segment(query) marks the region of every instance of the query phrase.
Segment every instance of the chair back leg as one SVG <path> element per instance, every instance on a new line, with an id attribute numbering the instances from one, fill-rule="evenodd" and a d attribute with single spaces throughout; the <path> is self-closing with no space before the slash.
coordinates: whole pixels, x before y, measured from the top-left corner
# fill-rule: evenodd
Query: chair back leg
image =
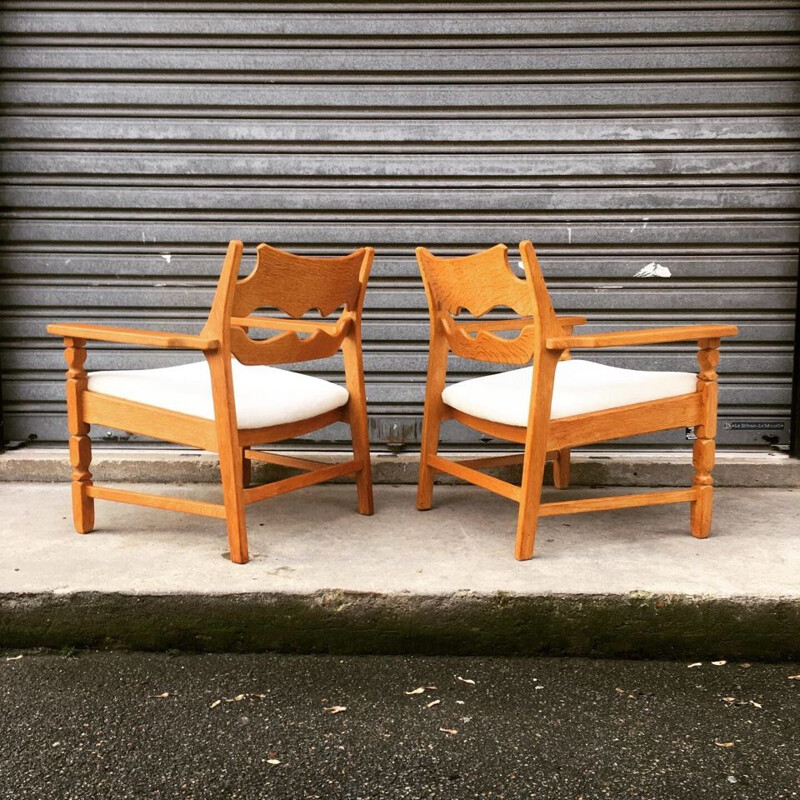
<path id="1" fill-rule="evenodd" d="M 564 448 L 557 451 L 553 464 L 553 476 L 554 484 L 557 489 L 568 489 L 570 481 L 570 448 Z"/>
<path id="2" fill-rule="evenodd" d="M 217 449 L 219 454 L 221 478 L 231 561 L 240 564 L 248 563 L 249 558 L 244 491 L 244 460 L 243 449 L 239 444 L 230 355 L 224 352 L 215 351 L 206 355 L 211 375 L 216 427 Z"/>
<path id="3" fill-rule="evenodd" d="M 92 485 L 92 475 L 89 470 L 92 456 L 91 441 L 88 435 L 90 427 L 82 418 L 82 394 L 86 389 L 87 377 L 84 367 L 86 356 L 85 341 L 77 339 L 66 339 L 65 356 L 68 368 L 66 382 L 68 429 L 70 435 L 69 444 L 70 463 L 73 469 L 71 480 L 72 506 L 74 527 L 78 533 L 84 534 L 93 530 L 95 522 L 94 499 L 88 495 L 89 489 Z"/>
<path id="4" fill-rule="evenodd" d="M 348 402 L 347 411 L 351 433 L 354 458 L 359 460 L 363 463 L 356 475 L 359 514 L 370 516 L 374 513 L 374 509 L 369 434 L 361 342 L 359 330 L 353 330 L 343 340 L 341 345 L 346 376 L 346 383 L 350 398 Z"/>
<path id="5" fill-rule="evenodd" d="M 243 484 L 242 463 L 241 453 L 238 447 L 229 442 L 219 441 L 220 467 L 231 561 L 238 564 L 248 563 L 249 556 Z"/>
<path id="6" fill-rule="evenodd" d="M 245 448 L 240 448 L 242 464 L 242 484 L 244 488 L 249 487 L 252 481 L 252 461 L 245 454 Z"/>
<path id="7" fill-rule="evenodd" d="M 547 441 L 554 380 L 558 356 L 544 352 L 534 360 L 531 402 L 526 438 L 515 549 L 515 557 L 519 560 L 530 560 L 533 556 L 547 451 Z"/>
<path id="8" fill-rule="evenodd" d="M 699 365 L 698 382 L 698 391 L 702 393 L 703 423 L 695 427 L 696 439 L 693 446 L 693 464 L 695 471 L 693 483 L 697 498 L 690 503 L 690 520 L 691 534 L 696 538 L 705 538 L 710 535 L 713 509 L 713 481 L 712 472 L 715 461 L 715 441 L 717 420 L 718 389 L 716 368 L 719 362 L 719 339 L 707 339 L 699 341 L 698 360 Z"/>
<path id="9" fill-rule="evenodd" d="M 417 502 L 417 510 L 428 510 L 432 507 L 435 472 L 429 465 L 429 457 L 437 455 L 443 411 L 441 395 L 445 387 L 448 351 L 447 340 L 437 332 L 435 322 L 432 322 L 428 364 L 419 467 Z"/>

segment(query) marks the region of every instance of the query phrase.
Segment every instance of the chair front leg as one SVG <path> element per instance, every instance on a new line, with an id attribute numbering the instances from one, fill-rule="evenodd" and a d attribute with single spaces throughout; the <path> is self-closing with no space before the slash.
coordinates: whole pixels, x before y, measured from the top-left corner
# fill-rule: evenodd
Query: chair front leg
<path id="1" fill-rule="evenodd" d="M 94 500 L 87 492 L 92 485 L 92 475 L 89 470 L 92 456 L 91 441 L 88 435 L 90 427 L 83 419 L 82 404 L 82 395 L 87 385 L 87 375 L 84 368 L 86 357 L 85 340 L 68 338 L 65 341 L 65 357 L 68 368 L 66 382 L 66 388 L 70 462 L 73 469 L 71 480 L 73 519 L 75 530 L 82 535 L 93 530 L 95 521 Z"/>
<path id="2" fill-rule="evenodd" d="M 693 483 L 697 498 L 690 503 L 690 523 L 692 536 L 696 538 L 705 538 L 709 536 L 711 529 L 713 506 L 713 481 L 712 472 L 715 461 L 715 441 L 717 420 L 718 388 L 716 368 L 719 362 L 719 339 L 705 339 L 699 341 L 699 348 L 697 356 L 700 369 L 698 375 L 698 391 L 702 393 L 703 423 L 695 427 L 696 440 L 693 445 L 693 464 L 695 471 Z"/>
<path id="3" fill-rule="evenodd" d="M 546 351 L 536 356 L 534 361 L 531 403 L 526 438 L 515 549 L 516 560 L 530 560 L 533 555 L 547 451 L 547 441 L 555 371 L 559 355 Z"/>
<path id="4" fill-rule="evenodd" d="M 358 502 L 358 512 L 363 515 L 373 515 L 374 509 L 369 432 L 360 334 L 357 328 L 343 339 L 342 348 L 346 377 L 346 383 L 350 397 L 347 408 L 352 440 L 354 458 L 361 460 L 362 465 L 356 475 Z"/>

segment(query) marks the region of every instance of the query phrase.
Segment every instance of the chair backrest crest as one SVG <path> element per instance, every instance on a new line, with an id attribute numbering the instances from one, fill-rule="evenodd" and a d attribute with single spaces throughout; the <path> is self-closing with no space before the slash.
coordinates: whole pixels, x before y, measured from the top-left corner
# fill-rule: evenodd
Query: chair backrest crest
<path id="1" fill-rule="evenodd" d="M 238 276 L 243 246 L 241 242 L 231 242 L 210 315 L 205 330 L 217 336 L 237 360 L 247 365 L 289 363 L 324 358 L 335 354 L 352 324 L 360 325 L 360 316 L 373 255 L 373 248 L 361 248 L 342 257 L 309 257 L 297 255 L 264 244 L 258 245 L 255 268 L 248 276 L 240 280 Z M 231 323 L 231 319 L 249 317 L 257 309 L 274 308 L 296 319 L 313 310 L 326 317 L 339 309 L 343 309 L 331 330 L 317 330 L 310 333 L 289 330 L 266 338 L 250 338 L 246 328 Z"/>

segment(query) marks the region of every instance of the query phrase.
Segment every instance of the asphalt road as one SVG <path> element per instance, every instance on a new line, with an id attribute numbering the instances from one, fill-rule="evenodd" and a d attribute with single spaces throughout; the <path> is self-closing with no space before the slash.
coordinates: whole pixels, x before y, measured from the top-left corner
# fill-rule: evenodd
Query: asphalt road
<path id="1" fill-rule="evenodd" d="M 689 667 L 687 663 L 532 659 L 113 654 L 47 655 L 0 654 L 0 797 L 12 800 L 152 798 L 225 798 L 390 800 L 394 798 L 520 798 L 542 800 L 745 798 L 772 800 L 800 797 L 800 694 L 800 665 L 724 664 Z"/>

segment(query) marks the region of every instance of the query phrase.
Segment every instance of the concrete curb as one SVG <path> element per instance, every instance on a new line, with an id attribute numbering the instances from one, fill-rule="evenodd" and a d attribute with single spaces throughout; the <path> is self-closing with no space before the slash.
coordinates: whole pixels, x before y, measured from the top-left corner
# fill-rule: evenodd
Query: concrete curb
<path id="1" fill-rule="evenodd" d="M 691 453 L 666 452 L 624 453 L 579 452 L 574 455 L 571 480 L 572 486 L 638 486 L 649 487 L 690 485 L 692 476 Z M 218 461 L 214 453 L 173 450 L 117 450 L 96 448 L 91 469 L 99 479 L 111 482 L 162 483 L 210 483 L 219 481 Z M 777 452 L 749 453 L 718 453 L 714 476 L 716 485 L 722 487 L 765 487 L 788 488 L 800 487 L 800 461 Z M 0 482 L 60 482 L 68 480 L 71 470 L 66 449 L 25 448 L 0 455 Z M 375 453 L 372 458 L 374 483 L 379 484 L 415 484 L 418 471 L 418 453 Z M 254 481 L 260 483 L 284 477 L 291 473 L 284 468 L 257 462 L 254 466 Z M 512 466 L 487 471 L 505 480 L 519 481 L 520 467 Z M 335 453 L 313 453 L 303 451 L 305 456 L 331 462 L 342 459 L 342 455 Z M 441 483 L 457 483 L 455 479 L 441 475 Z M 545 481 L 552 483 L 549 464 Z M 338 482 L 353 482 L 346 478 Z"/>
<path id="2" fill-rule="evenodd" d="M 137 595 L 92 593 L 7 595 L 0 597 L 0 648 L 74 648 L 247 652 L 535 656 L 544 655 L 707 660 L 713 658 L 771 661 L 800 659 L 800 601 L 783 599 L 713 598 L 638 594 L 615 596 L 570 595 L 530 596 L 456 594 L 451 596 L 403 596 L 332 592 L 304 596 L 275 594 L 227 595 Z"/>

